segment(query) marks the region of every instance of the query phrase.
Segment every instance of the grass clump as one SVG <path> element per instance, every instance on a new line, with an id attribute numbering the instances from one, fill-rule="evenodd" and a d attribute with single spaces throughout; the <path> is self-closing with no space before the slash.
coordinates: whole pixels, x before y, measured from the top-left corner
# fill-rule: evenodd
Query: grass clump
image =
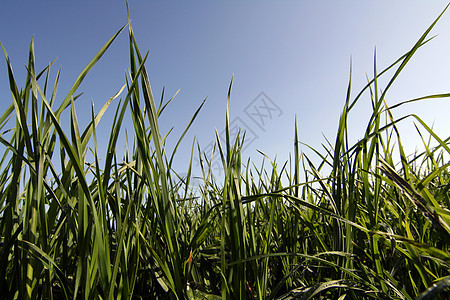
<path id="1" fill-rule="evenodd" d="M 300 152 L 296 125 L 291 159 L 280 167 L 274 162 L 258 167 L 240 160 L 244 136 L 231 140 L 229 132 L 230 83 L 226 115 L 226 139 L 223 145 L 218 134 L 215 153 L 221 160 L 226 175 L 220 183 L 213 175 L 210 158 L 193 144 L 191 158 L 198 151 L 203 179 L 197 193 L 190 190 L 192 164 L 188 165 L 187 176 L 182 179 L 171 167 L 179 144 L 203 105 L 198 108 L 172 153 L 168 153 L 157 121 L 168 102 L 161 100 L 158 105 L 153 96 L 145 65 L 147 56 L 140 53 L 131 25 L 128 24 L 130 68 L 125 85 L 96 114 L 93 108 L 91 121 L 84 130 L 79 127 L 75 105 L 78 88 L 86 75 L 125 27 L 119 30 L 104 46 L 82 72 L 58 107 L 56 96 L 59 74 L 52 86 L 49 80 L 51 64 L 38 73 L 35 69 L 34 47 L 31 41 L 25 85 L 20 91 L 4 46 L 12 103 L 0 117 L 0 140 L 4 150 L 0 163 L 0 288 L 7 299 L 205 299 L 292 299 L 431 299 L 448 297 L 450 256 L 448 251 L 450 234 L 448 138 L 441 139 L 416 114 L 393 119 L 392 110 L 385 101 L 386 93 L 417 50 L 429 41 L 427 37 L 436 20 L 405 55 L 383 71 L 378 72 L 375 56 L 373 78 L 355 98 L 351 97 L 351 79 L 335 142 L 320 151 L 311 148 L 321 159 L 317 165 L 305 154 Z M 348 143 L 348 115 L 365 92 L 370 95 L 373 111 L 363 138 L 353 145 Z M 429 141 L 423 140 L 424 152 L 406 156 L 396 124 L 406 118 L 413 118 L 417 127 L 431 136 Z M 97 126 L 104 113 L 119 95 L 125 97 L 117 104 L 103 165 L 98 155 Z M 122 154 L 115 152 L 125 113 L 130 113 L 133 121 L 133 144 Z M 394 70 L 394 75 L 381 92 L 377 80 L 389 70 Z M 69 131 L 61 128 L 61 113 L 70 110 Z M 447 97 L 449 93 L 418 98 L 411 101 Z"/>

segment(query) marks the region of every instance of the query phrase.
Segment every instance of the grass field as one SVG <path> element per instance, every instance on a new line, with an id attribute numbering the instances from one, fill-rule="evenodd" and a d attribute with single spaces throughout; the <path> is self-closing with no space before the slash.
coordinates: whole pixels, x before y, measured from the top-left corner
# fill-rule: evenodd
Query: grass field
<path id="1" fill-rule="evenodd" d="M 12 104 L 0 116 L 0 138 L 2 153 L 0 160 L 0 289 L 7 299 L 304 299 L 443 299 L 449 296 L 450 276 L 450 204 L 449 137 L 440 137 L 415 114 L 394 119 L 391 112 L 397 104 L 389 107 L 384 96 L 414 54 L 429 41 L 428 35 L 436 20 L 409 51 L 386 69 L 378 70 L 375 56 L 373 75 L 364 89 L 355 98 L 351 94 L 351 79 L 335 139 L 322 149 L 310 148 L 321 160 L 317 163 L 299 150 L 300 144 L 294 119 L 295 137 L 290 160 L 283 164 L 276 164 L 267 159 L 264 166 L 254 166 L 251 161 L 240 161 L 244 133 L 235 140 L 230 139 L 228 108 L 225 114 L 226 140 L 223 144 L 218 136 L 214 155 L 221 159 L 225 174 L 219 183 L 211 169 L 211 153 L 204 153 L 193 141 L 191 158 L 199 157 L 203 177 L 198 191 L 190 190 L 192 163 L 183 172 L 188 176 L 181 178 L 171 166 L 178 146 L 170 154 L 165 147 L 165 139 L 158 126 L 158 119 L 169 101 L 154 99 L 145 66 L 147 55 L 140 51 L 129 23 L 110 39 L 81 73 L 64 99 L 56 98 L 59 75 L 50 83 L 50 65 L 41 71 L 35 70 L 34 41 L 30 44 L 27 77 L 21 89 L 14 76 L 7 52 L 2 46 L 6 60 Z M 78 97 L 77 89 L 87 74 L 118 36 L 129 33 L 130 64 L 125 85 L 96 113 L 92 108 L 92 122 L 85 128 L 79 127 L 74 103 Z M 373 113 L 367 121 L 365 133 L 356 144 L 349 144 L 347 121 L 354 105 L 364 97 L 372 102 Z M 397 127 L 406 118 L 413 120 L 424 149 L 421 153 L 405 153 Z M 106 109 L 116 109 L 105 157 L 98 157 L 97 126 Z M 116 151 L 119 134 L 124 134 L 122 121 L 127 113 L 131 114 L 134 128 L 127 128 L 128 135 L 133 141 L 122 154 Z M 388 70 L 393 74 L 386 86 L 378 86 L 378 78 L 386 75 Z M 411 101 L 426 101 L 446 97 L 450 94 L 437 94 Z M 61 113 L 70 110 L 70 124 L 61 124 Z M 180 138 L 179 144 L 200 110 L 200 106 Z"/>

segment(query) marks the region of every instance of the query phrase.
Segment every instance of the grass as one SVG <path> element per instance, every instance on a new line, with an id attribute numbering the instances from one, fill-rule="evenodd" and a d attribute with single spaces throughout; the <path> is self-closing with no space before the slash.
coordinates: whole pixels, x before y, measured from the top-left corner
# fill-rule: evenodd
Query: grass
<path id="1" fill-rule="evenodd" d="M 28 74 L 23 87 L 19 90 L 7 52 L 2 45 L 6 61 L 12 103 L 0 117 L 0 141 L 4 150 L 0 164 L 0 289 L 6 299 L 293 299 L 446 299 L 450 284 L 449 137 L 441 138 L 415 114 L 393 119 L 392 109 L 407 102 L 448 97 L 450 94 L 431 95 L 391 106 L 385 102 L 386 93 L 414 54 L 429 41 L 428 36 L 440 15 L 408 52 L 384 70 L 378 71 L 375 55 L 373 75 L 364 89 L 354 98 L 351 94 L 351 79 L 334 144 L 328 141 L 323 150 L 311 149 L 321 160 L 316 164 L 300 150 L 296 122 L 293 150 L 289 161 L 281 165 L 268 159 L 259 167 L 241 158 L 244 132 L 232 141 L 229 132 L 229 108 L 232 83 L 228 95 L 226 117 L 226 139 L 223 145 L 218 134 L 213 155 L 220 157 L 225 174 L 219 183 L 215 177 L 210 162 L 214 159 L 194 142 L 186 177 L 181 178 L 171 166 L 179 144 L 203 105 L 198 108 L 172 153 L 168 153 L 157 121 L 170 101 L 155 101 L 145 66 L 147 55 L 140 52 L 130 23 L 123 27 L 110 39 L 81 73 L 66 96 L 59 102 L 56 96 L 59 79 L 59 71 L 54 83 L 49 83 L 51 64 L 38 73 L 35 69 L 34 41 L 31 41 L 27 66 Z M 87 74 L 121 32 L 128 29 L 130 66 L 125 85 L 96 114 L 92 107 L 92 122 L 80 129 L 74 104 L 79 96 L 76 91 Z M 354 105 L 368 94 L 373 110 L 364 135 L 356 144 L 349 144 L 347 121 Z M 397 127 L 406 118 L 413 119 L 425 152 L 406 155 Z M 116 106 L 105 157 L 99 159 L 96 128 L 104 113 L 119 96 L 123 97 Z M 122 154 L 116 152 L 118 136 L 123 133 L 123 119 L 128 112 L 132 118 L 131 142 Z M 196 192 L 191 191 L 192 158 L 197 155 L 201 161 L 202 183 Z M 389 69 L 394 74 L 385 87 L 378 86 L 378 81 Z M 61 116 L 64 110 L 70 110 L 69 130 L 63 130 Z"/>

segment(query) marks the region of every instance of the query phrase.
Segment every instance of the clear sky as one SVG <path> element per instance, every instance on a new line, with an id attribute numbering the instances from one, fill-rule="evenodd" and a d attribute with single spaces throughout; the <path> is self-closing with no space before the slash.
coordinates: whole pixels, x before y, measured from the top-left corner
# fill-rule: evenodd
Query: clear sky
<path id="1" fill-rule="evenodd" d="M 297 116 L 300 140 L 318 149 L 324 141 L 323 135 L 334 141 L 338 121 L 345 99 L 351 59 L 353 66 L 353 96 L 366 84 L 366 74 L 372 76 L 374 51 L 376 47 L 379 70 L 387 66 L 411 48 L 426 29 L 445 7 L 447 1 L 237 1 L 157 1 L 129 0 L 132 23 L 141 51 L 150 51 L 147 65 L 155 98 L 159 99 L 163 85 L 168 99 L 180 88 L 180 92 L 159 121 L 164 133 L 174 126 L 173 139 L 180 135 L 190 118 L 205 97 L 209 97 L 178 155 L 177 165 L 182 169 L 195 136 L 204 149 L 214 140 L 214 128 L 221 132 L 224 126 L 227 89 L 233 74 L 234 80 L 231 101 L 231 120 L 245 128 L 249 139 L 243 156 L 259 157 L 258 149 L 281 161 L 286 160 L 292 149 L 295 116 Z M 106 41 L 127 21 L 125 1 L 3 1 L 0 10 L 0 40 L 9 54 L 16 76 L 23 82 L 29 44 L 34 34 L 38 70 L 57 57 L 53 70 L 53 79 L 58 67 L 62 68 L 58 97 L 61 101 L 80 72 Z M 386 99 L 390 105 L 409 99 L 431 94 L 450 92 L 450 10 L 432 31 L 438 37 L 419 51 L 399 78 Z M 81 123 L 86 125 L 90 117 L 90 102 L 94 101 L 97 111 L 125 82 L 125 75 L 128 65 L 128 39 L 125 30 L 86 78 L 79 91 L 84 93 L 76 105 Z M 396 118 L 408 113 L 417 113 L 444 137 L 449 135 L 448 116 L 450 99 L 409 105 L 395 111 Z M 355 110 L 349 126 L 354 139 L 361 137 L 370 116 L 370 102 L 367 96 Z M 5 63 L 3 58 L 0 64 L 0 111 L 4 110 L 11 102 Z M 401 128 L 411 147 L 420 142 L 411 121 L 406 122 Z M 99 125 L 106 133 L 99 136 L 100 142 L 106 144 L 114 108 Z M 263 117 L 255 115 L 257 107 Z M 124 127 L 133 127 L 128 121 Z"/>

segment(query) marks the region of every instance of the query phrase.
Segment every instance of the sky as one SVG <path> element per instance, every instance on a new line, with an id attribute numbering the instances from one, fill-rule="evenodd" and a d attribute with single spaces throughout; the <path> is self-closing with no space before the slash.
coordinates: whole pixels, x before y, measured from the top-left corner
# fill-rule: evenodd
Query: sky
<path id="1" fill-rule="evenodd" d="M 293 150 L 294 125 L 297 120 L 300 141 L 318 149 L 328 139 L 334 141 L 340 115 L 345 102 L 351 67 L 352 93 L 353 98 L 373 75 L 374 55 L 376 50 L 377 69 L 382 70 L 410 49 L 445 7 L 448 1 L 300 1 L 155 1 L 129 0 L 131 21 L 141 52 L 149 51 L 147 67 L 155 99 L 159 99 L 165 86 L 165 100 L 180 91 L 161 116 L 160 125 L 163 134 L 173 128 L 168 140 L 168 148 L 172 148 L 203 99 L 208 99 L 181 146 L 174 165 L 181 174 L 186 168 L 194 137 L 205 151 L 209 151 L 217 130 L 220 134 L 224 128 L 228 86 L 233 78 L 230 109 L 230 122 L 246 131 L 243 158 L 251 157 L 257 163 L 261 157 L 258 149 L 282 164 Z M 24 1 L 3 1 L 0 12 L 0 41 L 8 53 L 18 81 L 24 83 L 29 44 L 34 35 L 38 71 L 57 58 L 52 68 L 52 78 L 61 67 L 57 100 L 62 100 L 81 71 L 101 48 L 127 21 L 125 1 Z M 387 94 L 386 101 L 390 105 L 425 95 L 450 92 L 450 11 L 448 11 L 431 32 L 436 38 L 419 50 Z M 129 62 L 127 31 L 123 31 L 114 43 L 85 79 L 78 91 L 84 94 L 77 100 L 76 107 L 81 125 L 86 126 L 90 119 L 91 101 L 97 110 L 124 85 Z M 444 138 L 450 135 L 447 116 L 450 109 L 450 98 L 401 106 L 393 112 L 395 117 L 416 113 Z M 370 100 L 368 94 L 352 111 L 349 125 L 351 138 L 356 141 L 362 137 L 371 113 Z M 0 64 L 0 111 L 4 111 L 11 102 L 5 61 L 2 57 Z M 410 118 L 399 127 L 411 152 L 421 143 Z M 106 145 L 114 113 L 114 105 L 101 122 L 98 130 L 100 145 Z M 117 153 L 122 153 L 125 139 L 123 134 Z M 124 126 L 131 131 L 133 125 L 128 117 Z M 380 81 L 380 89 L 389 81 L 387 77 Z M 70 122 L 66 113 L 61 122 Z M 305 145 L 300 149 L 312 155 Z"/>

